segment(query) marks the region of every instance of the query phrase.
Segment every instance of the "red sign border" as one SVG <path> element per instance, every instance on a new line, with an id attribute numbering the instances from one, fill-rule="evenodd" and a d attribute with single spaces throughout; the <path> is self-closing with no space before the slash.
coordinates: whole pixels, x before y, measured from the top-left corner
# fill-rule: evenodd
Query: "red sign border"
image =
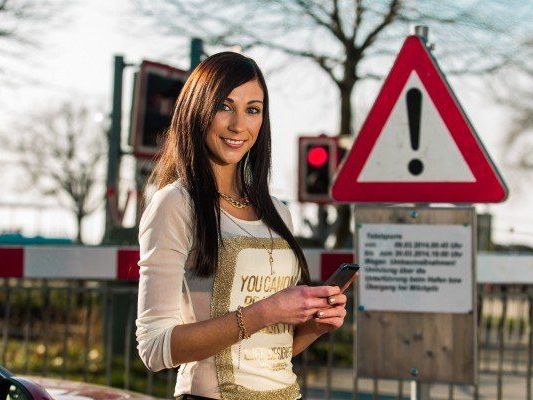
<path id="1" fill-rule="evenodd" d="M 331 189 L 332 198 L 340 202 L 433 202 L 456 203 L 489 202 L 501 202 L 506 199 L 508 191 L 503 179 L 499 174 L 435 61 L 419 36 L 409 36 L 405 41 L 351 150 L 338 171 Z M 477 182 L 357 182 L 357 178 L 362 170 L 410 74 L 413 70 L 416 71 L 475 178 Z"/>

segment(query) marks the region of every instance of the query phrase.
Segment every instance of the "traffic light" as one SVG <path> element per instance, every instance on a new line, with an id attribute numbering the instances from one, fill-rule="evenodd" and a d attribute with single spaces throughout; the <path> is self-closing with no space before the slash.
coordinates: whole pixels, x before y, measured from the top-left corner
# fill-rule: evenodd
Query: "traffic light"
<path id="1" fill-rule="evenodd" d="M 144 60 L 135 76 L 134 90 L 131 119 L 130 143 L 134 149 L 134 154 L 138 157 L 152 157 L 157 154 L 161 146 L 161 136 L 170 125 L 175 102 L 188 76 L 188 72 L 166 65 Z"/>
<path id="2" fill-rule="evenodd" d="M 327 203 L 331 202 L 329 191 L 335 169 L 337 165 L 337 138 L 323 135 L 314 137 L 299 137 L 299 162 L 298 197 L 300 202 L 304 202 Z"/>

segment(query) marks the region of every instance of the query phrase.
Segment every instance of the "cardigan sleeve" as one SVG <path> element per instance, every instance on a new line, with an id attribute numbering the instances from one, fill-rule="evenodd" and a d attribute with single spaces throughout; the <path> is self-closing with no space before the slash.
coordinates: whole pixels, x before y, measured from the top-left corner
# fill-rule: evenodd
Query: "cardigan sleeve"
<path id="1" fill-rule="evenodd" d="M 174 326 L 184 323 L 181 314 L 183 302 L 182 289 L 186 259 L 192 247 L 192 237 L 191 210 L 188 195 L 184 189 L 172 184 L 157 191 L 144 211 L 140 221 L 139 232 L 140 259 L 138 263 L 140 270 L 136 327 L 137 350 L 146 367 L 153 371 L 176 367 L 171 358 L 171 334 Z"/>

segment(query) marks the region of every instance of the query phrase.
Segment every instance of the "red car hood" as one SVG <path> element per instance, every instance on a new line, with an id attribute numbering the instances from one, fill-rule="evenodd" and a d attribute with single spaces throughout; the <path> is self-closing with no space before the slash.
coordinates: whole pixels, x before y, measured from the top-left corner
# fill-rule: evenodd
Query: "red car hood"
<path id="1" fill-rule="evenodd" d="M 123 390 L 106 386 L 95 385 L 81 382 L 33 376 L 23 376 L 33 381 L 45 388 L 48 393 L 56 400 L 142 400 L 156 400 L 156 397 L 130 391 Z"/>

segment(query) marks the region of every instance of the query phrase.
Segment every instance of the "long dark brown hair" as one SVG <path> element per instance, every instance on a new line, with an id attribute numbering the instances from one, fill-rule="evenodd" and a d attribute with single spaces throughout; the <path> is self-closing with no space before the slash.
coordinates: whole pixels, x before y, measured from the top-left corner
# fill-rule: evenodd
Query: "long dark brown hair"
<path id="1" fill-rule="evenodd" d="M 264 77 L 255 61 L 238 53 L 230 52 L 221 52 L 208 57 L 195 68 L 187 80 L 176 102 L 172 120 L 159 158 L 149 180 L 159 189 L 179 178 L 189 192 L 195 219 L 195 238 L 197 254 L 195 273 L 201 277 L 208 277 L 213 275 L 217 267 L 219 238 L 221 238 L 219 197 L 215 177 L 209 159 L 209 154 L 205 139 L 218 107 L 227 97 L 234 88 L 252 80 L 257 80 L 262 88 L 264 95 L 262 124 L 256 142 L 249 151 L 248 161 L 240 160 L 238 166 L 238 176 L 244 193 L 249 199 L 260 219 L 287 242 L 297 256 L 302 282 L 310 283 L 308 267 L 303 252 L 278 213 L 269 194 L 268 183 L 271 165 L 271 138 L 268 93 Z"/>

